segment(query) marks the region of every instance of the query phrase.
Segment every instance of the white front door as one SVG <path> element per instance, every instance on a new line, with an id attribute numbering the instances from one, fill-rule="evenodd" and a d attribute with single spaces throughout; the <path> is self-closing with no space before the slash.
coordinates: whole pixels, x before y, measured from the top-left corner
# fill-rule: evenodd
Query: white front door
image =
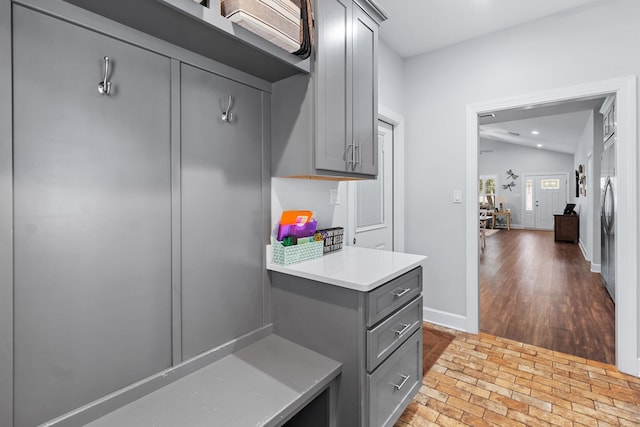
<path id="1" fill-rule="evenodd" d="M 544 230 L 553 230 L 554 226 L 554 214 L 562 214 L 567 201 L 567 175 L 562 174 L 548 175 L 524 175 L 525 201 L 523 220 L 523 227 L 528 228 Z"/>
<path id="2" fill-rule="evenodd" d="M 354 181 L 349 183 L 349 229 L 352 230 L 350 244 L 362 247 L 393 251 L 393 126 L 379 120 L 378 125 L 378 151 L 379 167 L 377 179 L 371 180 Z"/>

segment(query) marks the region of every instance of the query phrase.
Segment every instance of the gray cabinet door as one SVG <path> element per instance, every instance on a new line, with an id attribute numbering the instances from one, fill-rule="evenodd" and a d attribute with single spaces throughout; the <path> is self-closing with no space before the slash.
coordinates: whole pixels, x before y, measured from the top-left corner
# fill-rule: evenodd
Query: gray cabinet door
<path id="1" fill-rule="evenodd" d="M 378 145 L 376 127 L 378 114 L 377 103 L 377 37 L 378 25 L 356 5 L 353 9 L 353 136 L 355 155 L 354 172 L 365 174 L 378 175 Z"/>
<path id="2" fill-rule="evenodd" d="M 336 171 L 351 171 L 352 165 L 349 161 L 353 156 L 352 127 L 351 113 L 352 109 L 352 32 L 351 23 L 353 6 L 351 0 L 326 0 L 317 2 L 317 13 L 318 37 L 315 74 L 316 82 L 316 127 L 315 164 L 316 169 Z"/>
<path id="3" fill-rule="evenodd" d="M 262 226 L 262 198 L 261 194 L 263 142 L 263 100 L 261 91 L 187 65 L 181 65 L 182 195 L 182 357 L 186 359 L 260 327 L 262 322 L 263 233 Z M 228 123 L 221 120 L 222 111 L 226 108 L 228 95 L 232 96 L 232 121 Z"/>
<path id="4" fill-rule="evenodd" d="M 14 131 L 15 363 L 15 426 L 37 425 L 171 366 L 171 223 L 170 170 L 170 59 L 23 7 L 14 6 Z M 103 79 L 103 56 L 112 57 L 110 76 L 113 91 L 109 97 L 98 94 L 98 83 Z"/>

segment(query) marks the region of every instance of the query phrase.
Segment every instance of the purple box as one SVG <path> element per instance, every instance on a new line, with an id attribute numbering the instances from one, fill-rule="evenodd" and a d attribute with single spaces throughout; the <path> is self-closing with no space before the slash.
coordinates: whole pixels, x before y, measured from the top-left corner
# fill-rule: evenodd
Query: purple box
<path id="1" fill-rule="evenodd" d="M 295 236 L 299 238 L 313 236 L 316 230 L 317 222 L 314 218 L 312 220 L 304 224 L 300 225 L 296 224 L 286 225 L 280 225 L 278 229 L 277 240 L 282 241 L 285 237 L 290 236 Z"/>

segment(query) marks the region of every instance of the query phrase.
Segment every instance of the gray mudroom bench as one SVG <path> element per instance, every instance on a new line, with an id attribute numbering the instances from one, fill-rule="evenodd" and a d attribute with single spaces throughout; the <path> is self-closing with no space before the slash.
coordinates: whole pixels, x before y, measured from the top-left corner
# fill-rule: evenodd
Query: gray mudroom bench
<path id="1" fill-rule="evenodd" d="M 89 427 L 128 426 L 281 426 L 335 426 L 335 406 L 337 379 L 342 370 L 339 363 L 278 336 L 272 334 L 110 413 L 88 424 Z"/>

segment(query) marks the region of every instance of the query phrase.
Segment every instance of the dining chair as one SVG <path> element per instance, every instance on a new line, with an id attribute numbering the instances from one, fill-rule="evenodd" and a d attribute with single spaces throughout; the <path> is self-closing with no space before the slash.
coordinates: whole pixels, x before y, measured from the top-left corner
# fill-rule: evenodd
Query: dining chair
<path id="1" fill-rule="evenodd" d="M 486 230 L 489 219 L 491 218 L 488 211 L 484 209 L 480 209 L 479 216 L 480 249 L 484 250 L 486 243 Z"/>

